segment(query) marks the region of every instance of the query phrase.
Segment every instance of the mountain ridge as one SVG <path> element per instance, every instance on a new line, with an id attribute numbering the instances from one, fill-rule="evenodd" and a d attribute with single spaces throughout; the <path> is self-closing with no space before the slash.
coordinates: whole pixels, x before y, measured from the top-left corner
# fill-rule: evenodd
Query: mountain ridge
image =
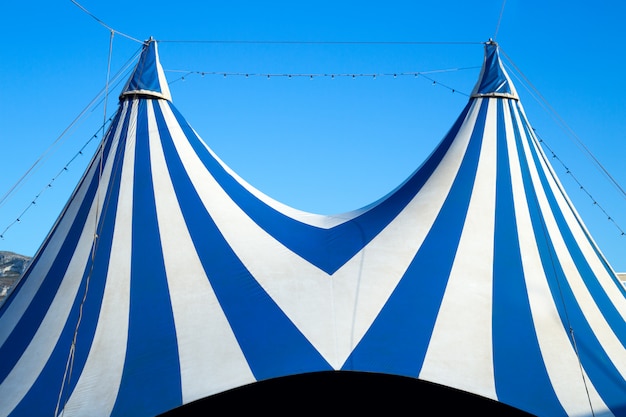
<path id="1" fill-rule="evenodd" d="M 16 284 L 30 263 L 31 257 L 22 255 L 8 251 L 0 251 L 0 305 L 2 305 L 5 299 Z"/>

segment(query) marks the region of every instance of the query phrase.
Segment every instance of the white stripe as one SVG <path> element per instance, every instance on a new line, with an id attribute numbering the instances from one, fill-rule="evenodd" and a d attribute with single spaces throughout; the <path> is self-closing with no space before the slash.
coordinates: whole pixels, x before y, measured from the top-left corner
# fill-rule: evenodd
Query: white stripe
<path id="1" fill-rule="evenodd" d="M 502 72 L 504 77 L 508 83 L 511 93 L 510 93 L 513 98 L 518 99 L 519 99 L 516 89 L 509 76 L 502 62 L 499 57 L 499 52 L 495 52 L 498 54 L 498 64 Z"/>
<path id="2" fill-rule="evenodd" d="M 590 409 L 578 359 L 571 345 L 567 332 L 560 319 L 555 303 L 561 301 L 553 299 L 537 247 L 537 240 L 543 240 L 545 236 L 534 236 L 528 205 L 533 204 L 526 199 L 517 149 L 514 140 L 513 126 L 509 120 L 509 112 L 505 110 L 510 165 L 511 163 L 511 176 L 514 192 L 514 202 L 523 268 L 533 320 L 541 352 L 547 372 L 558 399 L 568 415 L 588 414 Z M 541 193 L 541 187 L 521 121 L 517 115 L 515 122 L 522 136 L 521 140 L 537 195 Z M 587 378 L 588 386 L 596 410 L 607 408 Z"/>
<path id="3" fill-rule="evenodd" d="M 68 265 L 56 295 L 50 305 L 33 338 L 12 370 L 0 386 L 0 398 L 4 398 L 0 403 L 0 415 L 8 414 L 22 400 L 45 366 L 57 343 L 59 337 L 65 325 L 81 284 L 86 265 L 90 254 L 95 231 L 96 219 L 96 201 L 93 201 L 75 251 Z M 110 175 L 112 161 L 108 160 L 105 174 Z M 100 184 L 103 188 L 102 192 L 106 192 L 108 180 Z M 102 209 L 102 201 L 97 208 L 98 211 Z M 76 200 L 76 206 L 80 205 L 81 201 Z M 71 346 L 67 346 L 68 355 Z"/>
<path id="4" fill-rule="evenodd" d="M 468 211 L 452 269 L 420 374 L 420 379 L 428 380 L 490 398 L 496 399 L 493 363 L 492 338 L 492 300 L 494 229 L 497 129 L 496 123 L 497 99 L 485 99 L 489 102 L 480 156 Z"/>
<path id="5" fill-rule="evenodd" d="M 133 100 L 121 175 L 118 204 L 115 213 L 115 224 L 102 304 L 92 345 L 84 367 L 76 386 L 64 410 L 63 417 L 87 415 L 94 417 L 101 416 L 108 416 L 112 411 L 120 384 L 125 359 L 129 317 L 132 213 L 134 163 L 135 157 L 135 143 L 138 100 Z M 105 245 L 109 242 L 100 242 L 100 245 Z"/>
<path id="6" fill-rule="evenodd" d="M 236 205 L 206 170 L 174 121 L 169 111 L 164 113 L 174 139 L 175 145 L 203 202 L 226 239 L 248 269 L 281 308 L 333 367 L 339 368 L 371 324 L 404 273 L 435 218 L 446 196 L 465 151 L 478 110 L 476 106 L 470 113 L 458 136 L 434 174 L 418 195 L 393 222 L 362 251 L 349 261 L 329 279 L 328 275 L 286 248 L 260 228 Z M 334 335 L 327 329 L 335 329 Z"/>
<path id="7" fill-rule="evenodd" d="M 180 361 L 183 405 L 197 399 L 235 387 L 254 382 L 254 377 L 215 295 L 201 263 L 184 220 L 167 168 L 152 107 L 150 105 L 148 113 L 152 167 L 157 213 L 164 259 L 175 323 Z M 170 113 L 168 103 L 159 102 L 164 113 Z"/>

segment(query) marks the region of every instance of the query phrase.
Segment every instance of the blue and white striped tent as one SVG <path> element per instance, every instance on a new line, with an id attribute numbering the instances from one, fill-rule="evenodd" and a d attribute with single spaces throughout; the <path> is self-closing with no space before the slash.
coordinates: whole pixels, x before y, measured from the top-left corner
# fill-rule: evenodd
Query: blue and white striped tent
<path id="1" fill-rule="evenodd" d="M 121 94 L 119 108 L 101 147 L 21 281 L 0 310 L 0 416 L 153 416 L 238 388 L 290 376 L 321 373 L 388 375 L 436 384 L 542 416 L 626 415 L 626 299 L 624 290 L 570 202 L 535 137 L 493 41 L 486 43 L 484 66 L 467 106 L 429 158 L 405 181 L 383 199 L 360 210 L 333 217 L 302 212 L 276 202 L 247 184 L 216 156 L 173 106 L 154 41 L 147 41 L 135 71 Z"/>

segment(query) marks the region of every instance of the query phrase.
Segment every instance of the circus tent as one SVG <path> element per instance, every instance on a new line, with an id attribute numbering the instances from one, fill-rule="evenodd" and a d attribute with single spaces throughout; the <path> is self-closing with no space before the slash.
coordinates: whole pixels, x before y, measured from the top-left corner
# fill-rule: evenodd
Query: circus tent
<path id="1" fill-rule="evenodd" d="M 414 173 L 385 197 L 361 209 L 337 215 L 320 215 L 296 210 L 266 196 L 232 171 L 204 142 L 173 105 L 155 41 L 148 40 L 134 72 L 120 95 L 119 109 L 99 149 L 26 273 L 0 310 L 0 416 L 101 416 L 116 415 L 154 416 L 230 390 L 290 376 L 324 373 L 355 373 L 396 376 L 437 384 L 542 416 L 587 415 L 626 415 L 626 292 L 573 207 L 536 138 L 494 42 L 486 42 L 483 68 L 468 103 L 441 142 Z"/>

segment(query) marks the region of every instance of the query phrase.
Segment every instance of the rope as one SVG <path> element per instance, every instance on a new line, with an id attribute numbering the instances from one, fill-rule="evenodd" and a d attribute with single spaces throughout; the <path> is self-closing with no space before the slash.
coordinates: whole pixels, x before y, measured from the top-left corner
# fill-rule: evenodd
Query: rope
<path id="1" fill-rule="evenodd" d="M 553 250 L 548 250 L 549 255 L 552 268 L 552 272 L 557 286 L 561 303 L 562 304 L 565 317 L 565 321 L 568 328 L 568 332 L 579 366 L 582 380 L 586 393 L 592 416 L 595 416 L 593 407 L 579 352 L 578 350 L 573 328 L 569 317 L 568 310 L 563 293 L 561 283 L 556 268 L 556 264 L 553 253 Z M 549 233 L 544 216 L 539 216 L 543 234 L 543 237 L 546 243 L 550 242 Z M 534 133 L 530 135 L 530 140 L 534 142 L 540 152 L 539 153 L 545 164 L 550 165 L 546 158 L 545 152 L 541 152 L 541 147 Z M 537 210 L 541 212 L 540 204 L 537 196 L 534 202 Z"/>
<path id="2" fill-rule="evenodd" d="M 106 124 L 107 116 L 107 109 L 109 89 L 110 76 L 111 62 L 112 56 L 113 40 L 115 32 L 112 29 L 110 33 L 109 52 L 107 66 L 107 71 L 105 87 L 104 104 L 103 121 L 103 125 Z"/>
<path id="3" fill-rule="evenodd" d="M 570 335 L 575 352 L 578 359 L 580 371 L 589 405 L 592 417 L 596 415 L 595 414 L 587 383 L 585 376 L 584 370 L 581 362 L 578 348 L 574 334 L 574 329 L 570 327 Z"/>
<path id="4" fill-rule="evenodd" d="M 78 7 L 84 12 L 95 20 L 100 24 L 106 28 L 111 32 L 116 33 L 122 36 L 139 43 L 144 45 L 144 42 L 128 35 L 114 29 L 105 23 L 90 12 L 84 7 L 74 0 L 69 0 Z"/>
<path id="5" fill-rule="evenodd" d="M 563 307 L 566 322 L 568 327 L 570 339 L 571 339 L 578 362 L 580 368 L 582 381 L 584 386 L 589 403 L 592 415 L 593 417 L 594 412 L 582 364 L 577 346 L 573 328 L 570 321 L 566 303 L 563 294 L 559 278 L 556 272 L 556 267 L 553 255 L 552 250 L 548 250 L 552 267 L 553 273 L 557 286 Z M 543 216 L 540 216 L 542 229 L 545 241 L 548 242 L 549 240 L 547 228 Z M 535 201 L 537 209 L 540 210 L 538 201 Z"/>
<path id="6" fill-rule="evenodd" d="M 159 43 L 194 43 L 217 44 L 272 44 L 295 45 L 474 45 L 483 44 L 486 42 L 477 42 L 439 41 L 441 42 L 433 41 L 270 41 L 240 40 L 158 40 Z"/>
<path id="7" fill-rule="evenodd" d="M 92 241 L 91 260 L 90 269 L 85 281 L 85 290 L 79 308 L 79 312 L 75 329 L 67 360 L 62 382 L 55 410 L 55 417 L 59 415 L 59 409 L 63 394 L 65 383 L 70 381 L 72 376 L 73 370 L 78 332 L 82 318 L 84 305 L 86 301 L 90 282 L 93 272 L 98 242 L 98 226 L 100 218 L 99 205 L 100 207 L 100 196 L 101 182 L 103 170 L 104 144 L 105 135 L 104 134 L 98 152 L 98 186 L 96 192 L 95 212 L 94 221 L 94 232 Z M 113 41 L 115 31 L 111 30 L 110 35 L 109 49 L 106 80 L 105 87 L 104 122 L 106 125 L 106 98 L 108 97 L 110 78 L 110 66 L 112 57 Z M 64 410 L 69 398 L 66 398 L 63 405 Z"/>
<path id="8" fill-rule="evenodd" d="M 495 41 L 499 30 L 505 8 L 506 0 L 503 0 L 500 13 L 497 24 L 494 34 L 493 39 Z"/>

